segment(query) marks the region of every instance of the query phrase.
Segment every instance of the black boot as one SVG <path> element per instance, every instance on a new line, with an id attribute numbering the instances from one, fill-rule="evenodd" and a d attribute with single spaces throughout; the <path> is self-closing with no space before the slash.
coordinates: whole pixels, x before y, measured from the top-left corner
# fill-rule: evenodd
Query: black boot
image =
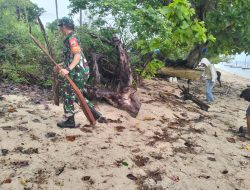
<path id="1" fill-rule="evenodd" d="M 100 123 L 107 123 L 107 121 L 105 117 L 104 118 L 100 112 L 98 112 L 95 108 L 91 108 L 90 106 L 90 109 L 96 121 Z"/>
<path id="2" fill-rule="evenodd" d="M 64 121 L 57 123 L 57 126 L 61 128 L 75 128 L 75 122 L 74 115 L 69 117 L 65 120 L 67 121 Z"/>

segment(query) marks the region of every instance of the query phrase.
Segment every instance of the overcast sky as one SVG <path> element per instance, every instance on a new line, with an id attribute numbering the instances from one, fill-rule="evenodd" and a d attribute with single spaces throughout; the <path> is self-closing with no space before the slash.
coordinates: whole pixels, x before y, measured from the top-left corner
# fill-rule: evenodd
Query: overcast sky
<path id="1" fill-rule="evenodd" d="M 45 23 L 54 21 L 56 19 L 56 15 L 55 0 L 31 0 L 32 2 L 37 4 L 40 7 L 44 8 L 46 12 L 41 16 L 42 21 Z M 68 9 L 69 3 L 70 5 L 69 0 L 58 0 L 58 10 L 59 18 L 66 16 L 68 16 L 70 10 Z"/>

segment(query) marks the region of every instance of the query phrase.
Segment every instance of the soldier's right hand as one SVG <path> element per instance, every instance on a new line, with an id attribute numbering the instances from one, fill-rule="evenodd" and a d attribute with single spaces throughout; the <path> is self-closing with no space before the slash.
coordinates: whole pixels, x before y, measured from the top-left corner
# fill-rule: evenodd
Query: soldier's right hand
<path id="1" fill-rule="evenodd" d="M 60 65 L 56 65 L 56 67 L 55 65 L 53 69 L 55 73 L 59 73 L 62 68 Z"/>

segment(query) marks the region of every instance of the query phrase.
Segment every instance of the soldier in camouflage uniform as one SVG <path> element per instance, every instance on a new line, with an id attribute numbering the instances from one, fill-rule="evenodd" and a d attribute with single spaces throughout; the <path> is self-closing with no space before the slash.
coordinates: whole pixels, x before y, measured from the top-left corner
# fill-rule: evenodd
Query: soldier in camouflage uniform
<path id="1" fill-rule="evenodd" d="M 60 31 L 67 37 L 64 41 L 63 56 L 63 63 L 62 67 L 58 72 L 62 75 L 68 74 L 70 78 L 74 81 L 78 88 L 82 91 L 84 91 L 84 88 L 89 77 L 89 67 L 87 63 L 86 59 L 81 49 L 78 38 L 74 33 L 74 24 L 72 20 L 68 18 L 64 17 L 59 20 L 58 26 L 60 27 Z M 57 125 L 62 128 L 75 128 L 74 111 L 74 102 L 77 101 L 76 96 L 74 92 L 69 83 L 65 80 L 63 80 L 62 89 L 61 87 L 64 103 L 64 108 L 66 120 L 59 123 Z M 95 110 L 94 105 L 90 101 L 86 99 L 86 100 L 93 115 L 97 121 L 101 122 L 105 122 L 105 118 L 101 114 Z"/>

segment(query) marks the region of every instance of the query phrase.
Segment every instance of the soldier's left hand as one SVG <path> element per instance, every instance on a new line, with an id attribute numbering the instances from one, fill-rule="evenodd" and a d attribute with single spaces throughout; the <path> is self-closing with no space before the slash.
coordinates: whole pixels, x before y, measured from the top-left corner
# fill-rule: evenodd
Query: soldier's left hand
<path id="1" fill-rule="evenodd" d="M 70 73 L 69 72 L 69 71 L 65 69 L 61 69 L 60 71 L 60 75 L 64 76 Z"/>

